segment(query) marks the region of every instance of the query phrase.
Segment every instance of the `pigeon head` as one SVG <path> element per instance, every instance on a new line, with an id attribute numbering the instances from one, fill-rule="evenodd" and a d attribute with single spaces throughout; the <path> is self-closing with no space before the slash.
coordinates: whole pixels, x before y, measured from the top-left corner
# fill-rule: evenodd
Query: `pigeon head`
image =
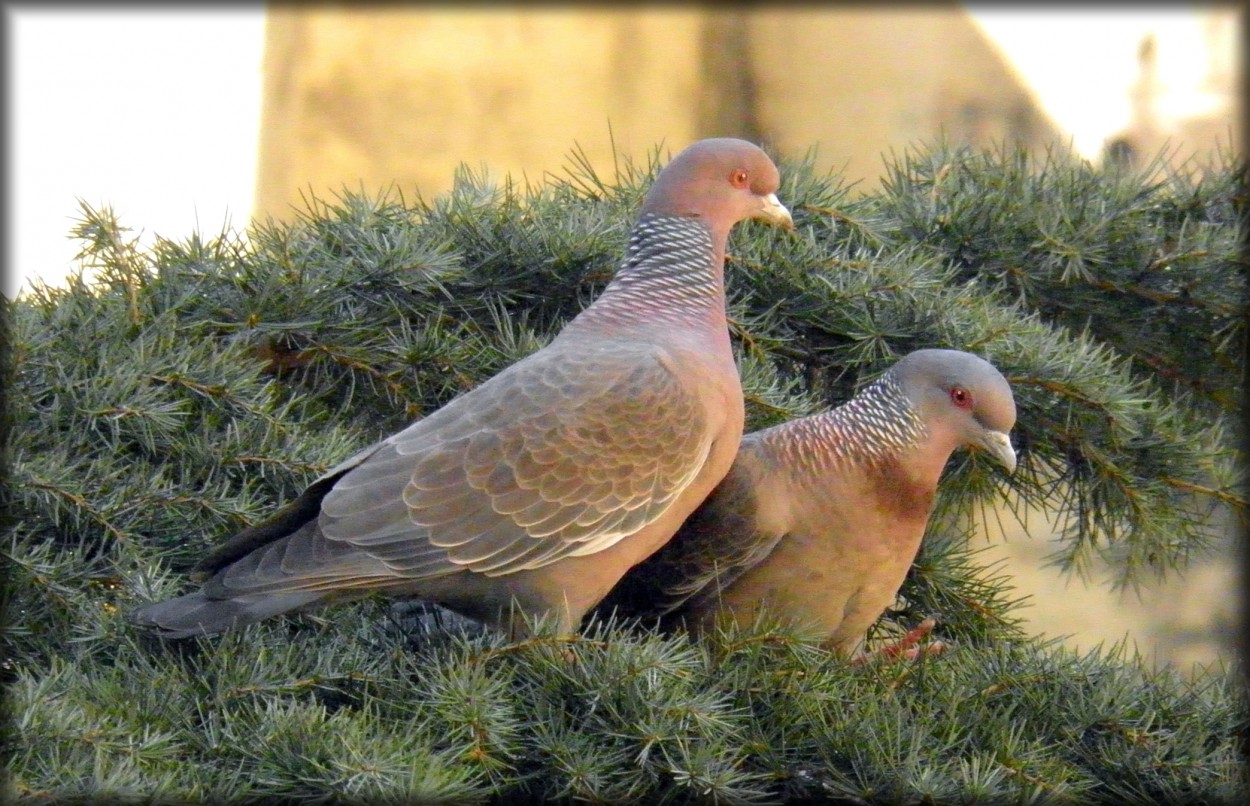
<path id="1" fill-rule="evenodd" d="M 1016 420 L 1016 405 L 1008 382 L 994 366 L 977 356 L 957 350 L 923 349 L 908 354 L 891 370 L 909 400 L 936 439 L 949 445 L 950 449 L 968 447 L 985 451 L 1011 472 L 1016 467 L 1016 455 L 1008 435 Z"/>
<path id="2" fill-rule="evenodd" d="M 703 220 L 715 234 L 726 235 L 736 222 L 751 218 L 759 219 L 787 229 L 793 229 L 792 216 L 775 195 L 780 183 L 778 169 L 764 151 L 749 142 L 731 138 L 714 138 L 699 141 L 686 148 L 664 168 L 644 201 L 641 213 L 696 218 Z"/>

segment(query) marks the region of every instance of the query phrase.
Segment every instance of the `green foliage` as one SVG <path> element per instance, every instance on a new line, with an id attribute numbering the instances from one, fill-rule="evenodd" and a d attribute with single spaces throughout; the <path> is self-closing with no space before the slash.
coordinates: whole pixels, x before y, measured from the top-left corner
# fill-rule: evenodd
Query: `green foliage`
<path id="1" fill-rule="evenodd" d="M 1242 509 L 1234 413 L 1244 341 L 1241 170 L 1228 164 L 1160 180 L 1090 167 L 1054 153 L 1040 166 L 1014 154 L 981 154 L 938 146 L 898 159 L 882 192 L 858 197 L 805 161 L 784 163 L 781 196 L 796 215 L 794 234 L 746 223 L 734 232 L 727 267 L 728 303 L 752 429 L 840 403 L 910 349 L 940 345 L 978 352 L 1001 368 L 1017 392 L 1019 468 L 1012 476 L 972 453 L 951 460 L 930 534 L 893 612 L 872 632 L 875 643 L 932 614 L 947 652 L 903 663 L 850 664 L 765 622 L 699 642 L 598 623 L 577 639 L 548 634 L 514 645 L 494 636 L 418 636 L 373 602 L 258 625 L 218 638 L 165 646 L 126 623 L 124 610 L 186 590 L 186 570 L 214 543 L 292 497 L 323 470 L 544 345 L 610 278 L 657 160 L 624 164 L 607 180 L 575 154 L 566 177 L 522 188 L 461 171 L 454 191 L 431 201 L 345 194 L 332 203 L 314 199 L 294 222 L 139 248 L 109 210 L 82 209 L 82 264 L 96 273 L 8 304 L 10 355 L 4 662 L 9 691 L 7 794 L 20 799 L 266 799 L 463 802 L 544 799 L 605 802 L 948 801 L 1227 802 L 1244 781 L 1236 759 L 1248 726 L 1243 692 L 1220 672 L 1186 682 L 1115 649 L 1078 656 L 1023 634 L 1008 580 L 968 548 L 969 516 L 997 502 L 1055 509 L 1064 526 L 1056 559 L 1077 571 L 1095 555 L 1110 559 L 1124 583 L 1178 568 L 1211 543 L 1214 507 Z"/>
<path id="2" fill-rule="evenodd" d="M 1040 167 L 1018 153 L 939 149 L 893 166 L 881 199 L 891 221 L 887 238 L 894 243 L 923 244 L 954 266 L 960 278 L 974 278 L 982 288 L 999 290 L 1050 321 L 1090 333 L 1134 358 L 1135 370 L 1175 387 L 1174 393 L 1189 389 L 1216 410 L 1234 414 L 1239 407 L 1245 339 L 1244 322 L 1245 264 L 1240 223 L 1244 218 L 1245 166 L 1231 167 L 1225 155 L 1213 170 L 1166 170 L 1162 156 L 1137 171 L 1098 170 L 1052 154 Z"/>
<path id="3" fill-rule="evenodd" d="M 1245 729 L 1244 706 L 1227 682 L 1214 676 L 1194 682 L 1150 671 L 1118 649 L 1079 655 L 1038 642 L 1005 638 L 909 662 L 857 665 L 763 625 L 714 637 L 702 643 L 594 624 L 581 638 L 545 634 L 511 646 L 493 635 L 436 643 L 415 651 L 380 629 L 377 611 L 367 606 L 336 609 L 333 622 L 266 624 L 181 650 L 144 645 L 113 617 L 117 651 L 107 663 L 80 645 L 40 669 L 22 669 L 10 685 L 15 751 L 10 761 L 10 795 L 67 797 L 95 792 L 174 799 L 280 797 L 303 800 L 433 802 L 584 800 L 594 802 L 766 802 L 819 799 L 853 802 L 1000 801 L 1120 803 L 1234 802 L 1239 782 L 1235 734 Z"/>

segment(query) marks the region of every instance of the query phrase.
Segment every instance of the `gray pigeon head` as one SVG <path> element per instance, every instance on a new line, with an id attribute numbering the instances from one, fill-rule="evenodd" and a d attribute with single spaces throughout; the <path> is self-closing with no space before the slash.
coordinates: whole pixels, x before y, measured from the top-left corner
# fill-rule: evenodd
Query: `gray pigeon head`
<path id="1" fill-rule="evenodd" d="M 1008 435 L 1016 420 L 1016 407 L 1011 389 L 1006 379 L 992 364 L 968 352 L 946 349 L 921 349 L 908 354 L 890 370 L 906 396 L 933 435 L 950 439 L 952 448 L 967 447 L 983 450 L 995 458 L 1010 472 L 1016 467 L 1016 456 Z"/>

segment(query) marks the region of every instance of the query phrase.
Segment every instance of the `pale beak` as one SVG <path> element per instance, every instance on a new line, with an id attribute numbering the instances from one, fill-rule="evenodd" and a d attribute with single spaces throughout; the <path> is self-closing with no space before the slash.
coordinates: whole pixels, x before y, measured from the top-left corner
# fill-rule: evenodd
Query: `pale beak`
<path id="1" fill-rule="evenodd" d="M 771 193 L 763 198 L 763 205 L 760 211 L 752 217 L 787 230 L 793 230 L 795 225 L 788 209 L 781 204 L 775 193 Z"/>
<path id="2" fill-rule="evenodd" d="M 1017 456 L 1011 444 L 1008 434 L 1000 431 L 987 430 L 983 434 L 980 446 L 1003 465 L 1010 474 L 1015 470 L 1017 463 Z"/>

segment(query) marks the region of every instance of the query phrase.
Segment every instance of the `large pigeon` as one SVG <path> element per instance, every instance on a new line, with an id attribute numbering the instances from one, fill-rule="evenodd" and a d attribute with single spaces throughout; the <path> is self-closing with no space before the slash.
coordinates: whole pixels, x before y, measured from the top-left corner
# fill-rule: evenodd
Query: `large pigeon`
<path id="1" fill-rule="evenodd" d="M 923 538 L 944 466 L 953 451 L 964 446 L 982 450 L 1012 472 L 1017 460 L 1008 436 L 1017 416 L 1012 390 L 998 369 L 979 357 L 957 350 L 925 349 L 910 353 L 842 406 L 746 435 L 733 467 L 713 493 L 663 548 L 628 573 L 595 610 L 596 617 L 612 613 L 703 631 L 728 621 L 750 625 L 763 611 L 843 653 L 852 653 L 869 627 L 894 600 Z"/>
<path id="2" fill-rule="evenodd" d="M 425 599 L 519 636 L 526 633 L 526 617 L 548 616 L 562 633 L 573 629 L 625 571 L 661 547 L 722 478 L 734 460 L 743 428 L 742 394 L 727 331 L 723 277 L 726 240 L 735 223 L 752 217 L 791 229 L 791 216 L 777 198 L 779 170 L 761 149 L 743 140 L 705 139 L 685 149 L 665 167 L 646 196 L 619 270 L 601 296 L 547 345 L 430 415 L 336 466 L 270 518 L 234 536 L 198 565 L 206 580 L 199 591 L 136 609 L 133 620 L 171 638 L 213 633 L 279 614 L 376 592 Z"/>

